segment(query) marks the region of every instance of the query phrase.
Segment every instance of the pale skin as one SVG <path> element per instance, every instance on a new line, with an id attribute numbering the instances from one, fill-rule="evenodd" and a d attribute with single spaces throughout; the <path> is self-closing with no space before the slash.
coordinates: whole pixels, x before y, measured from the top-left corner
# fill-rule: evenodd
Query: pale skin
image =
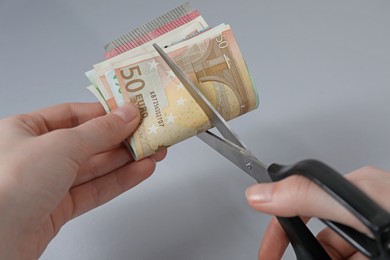
<path id="1" fill-rule="evenodd" d="M 269 214 L 287 217 L 294 216 L 300 216 L 307 220 L 312 217 L 327 219 L 335 221 L 353 227 L 362 232 L 369 234 L 369 232 L 353 215 L 340 205 L 314 183 L 301 176 L 292 176 L 276 183 L 264 184 L 257 184 L 248 188 L 246 194 L 250 206 L 259 211 Z M 344 176 L 357 186 L 383 208 L 390 213 L 390 204 L 388 199 L 390 195 L 390 173 L 384 171 L 373 167 L 363 167 Z M 288 244 L 287 239 L 276 218 L 273 218 L 266 231 L 259 252 L 258 259 L 281 259 L 285 251 Z M 368 259 L 347 243 L 329 228 L 325 228 L 316 237 L 333 259 Z"/>
<path id="2" fill-rule="evenodd" d="M 161 151 L 148 158 L 135 162 L 121 142 L 138 127 L 140 116 L 135 106 L 127 106 L 106 115 L 99 103 L 91 104 L 64 104 L 27 114 L 7 118 L 0 120 L 0 213 L 0 259 L 37 259 L 66 222 L 105 203 L 135 186 L 150 176 L 154 170 L 157 162 L 166 157 L 166 150 Z M 368 232 L 353 216 L 314 184 L 303 177 L 293 176 L 276 183 L 255 185 L 249 188 L 246 193 L 249 204 L 255 209 L 272 215 L 287 216 L 317 217 L 328 219 L 352 226 L 363 232 Z M 390 212 L 390 204 L 387 199 L 390 195 L 390 173 L 371 167 L 364 167 L 346 175 L 347 179 L 354 183 L 386 210 Z M 259 251 L 259 259 L 280 259 L 289 243 L 278 223 L 273 219 L 268 228 Z M 330 230 L 325 229 L 317 237 L 333 259 L 366 259 Z"/>
<path id="3" fill-rule="evenodd" d="M 106 115 L 100 104 L 96 103 L 86 104 L 74 103 L 60 105 L 27 114 L 6 118 L 0 121 L 0 259 L 37 259 L 66 222 L 105 203 L 135 186 L 150 176 L 154 170 L 157 162 L 165 158 L 166 150 L 158 152 L 152 156 L 135 162 L 121 142 L 137 128 L 140 118 L 137 108 L 129 105 Z"/>

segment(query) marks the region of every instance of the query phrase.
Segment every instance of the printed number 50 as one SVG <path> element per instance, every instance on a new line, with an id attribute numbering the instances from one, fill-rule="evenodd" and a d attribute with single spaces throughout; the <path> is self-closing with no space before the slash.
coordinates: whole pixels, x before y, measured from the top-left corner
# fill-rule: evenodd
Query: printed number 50
<path id="1" fill-rule="evenodd" d="M 229 42 L 226 40 L 226 36 L 225 35 L 221 35 L 221 36 L 216 38 L 216 42 L 218 43 L 218 47 L 221 49 L 223 49 L 229 46 Z"/>
<path id="2" fill-rule="evenodd" d="M 143 75 L 139 66 L 134 66 L 136 67 L 129 67 L 128 69 L 128 73 L 125 74 L 125 70 L 121 70 L 121 72 L 120 73 L 125 82 L 125 87 L 128 92 L 135 92 L 139 91 L 144 88 L 145 84 L 145 81 L 139 78 L 133 79 L 133 77 L 137 75 L 134 74 Z"/>

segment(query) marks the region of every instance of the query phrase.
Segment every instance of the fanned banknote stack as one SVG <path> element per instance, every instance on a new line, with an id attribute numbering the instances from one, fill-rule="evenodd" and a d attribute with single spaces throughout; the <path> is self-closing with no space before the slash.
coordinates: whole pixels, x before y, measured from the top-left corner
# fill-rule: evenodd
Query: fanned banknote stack
<path id="1" fill-rule="evenodd" d="M 128 146 L 136 160 L 144 158 L 159 150 L 191 137 L 212 127 L 206 115 L 151 45 L 156 42 L 174 61 L 194 83 L 209 100 L 225 120 L 230 120 L 258 107 L 258 96 L 245 63 L 230 26 L 226 24 L 222 24 L 215 27 L 209 27 L 198 11 L 186 3 L 109 43 L 105 47 L 105 56 L 106 60 L 93 66 L 86 74 L 92 84 L 88 88 L 99 100 L 107 112 L 127 103 L 137 104 L 142 118 L 139 128 L 126 140 Z"/>

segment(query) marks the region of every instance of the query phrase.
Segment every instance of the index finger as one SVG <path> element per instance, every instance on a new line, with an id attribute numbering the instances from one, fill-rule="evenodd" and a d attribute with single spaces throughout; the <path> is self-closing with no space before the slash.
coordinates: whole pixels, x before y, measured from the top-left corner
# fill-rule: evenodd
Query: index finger
<path id="1" fill-rule="evenodd" d="M 105 115 L 106 113 L 100 103 L 97 102 L 93 103 L 66 103 L 47 108 L 31 113 L 30 115 L 38 114 L 44 122 L 48 131 L 64 128 L 71 128 L 79 125 L 89 120 L 99 116 Z"/>
<path id="2" fill-rule="evenodd" d="M 265 233 L 259 250 L 258 259 L 281 259 L 284 254 L 289 243 L 289 241 L 284 231 L 280 225 L 276 217 L 273 217 Z"/>

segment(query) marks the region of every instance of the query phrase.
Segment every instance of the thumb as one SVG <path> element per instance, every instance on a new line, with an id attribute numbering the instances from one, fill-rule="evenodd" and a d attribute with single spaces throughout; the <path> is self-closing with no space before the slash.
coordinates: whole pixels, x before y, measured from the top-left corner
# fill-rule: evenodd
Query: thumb
<path id="1" fill-rule="evenodd" d="M 248 202 L 252 208 L 265 213 L 273 215 L 285 217 L 298 216 L 314 217 L 327 219 L 350 225 L 352 224 L 356 225 L 358 222 L 356 218 L 346 209 L 319 187 L 308 179 L 301 176 L 292 176 L 278 182 L 257 184 L 250 187 L 246 190 L 246 195 Z"/>
<path id="2" fill-rule="evenodd" d="M 120 143 L 132 134 L 138 126 L 140 118 L 139 112 L 136 106 L 132 105 L 125 105 L 106 115 L 92 119 L 74 128 L 65 130 L 69 134 L 62 139 L 70 145 L 70 152 L 77 156 L 77 161 L 81 161 L 94 154 L 102 152 Z"/>

